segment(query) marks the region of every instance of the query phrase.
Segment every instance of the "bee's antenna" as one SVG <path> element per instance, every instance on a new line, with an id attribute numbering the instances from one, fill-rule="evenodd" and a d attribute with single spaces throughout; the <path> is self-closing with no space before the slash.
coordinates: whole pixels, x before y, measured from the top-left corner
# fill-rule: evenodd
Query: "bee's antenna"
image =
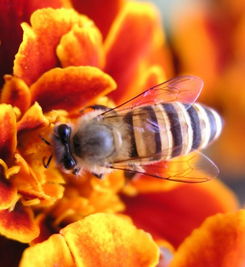
<path id="1" fill-rule="evenodd" d="M 50 146 L 51 146 L 51 143 L 44 138 L 40 135 L 39 134 L 40 139 L 46 144 Z"/>
<path id="2" fill-rule="evenodd" d="M 44 157 L 42 163 L 43 161 L 43 166 L 46 168 L 48 168 L 52 159 L 53 155 L 51 154 L 48 159 L 46 163 L 45 161 L 46 157 Z"/>

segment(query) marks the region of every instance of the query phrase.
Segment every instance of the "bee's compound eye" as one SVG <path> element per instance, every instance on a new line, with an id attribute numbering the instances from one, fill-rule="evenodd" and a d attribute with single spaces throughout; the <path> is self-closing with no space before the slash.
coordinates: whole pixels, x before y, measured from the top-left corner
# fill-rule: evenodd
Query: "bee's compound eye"
<path id="1" fill-rule="evenodd" d="M 63 144 L 67 144 L 69 141 L 70 136 L 71 132 L 71 128 L 67 125 L 66 124 L 62 124 L 58 126 L 57 131 L 58 136 L 60 140 Z"/>
<path id="2" fill-rule="evenodd" d="M 66 154 L 65 156 L 64 154 L 63 160 L 62 162 L 65 169 L 69 170 L 73 169 L 76 165 L 76 161 L 70 156 Z"/>

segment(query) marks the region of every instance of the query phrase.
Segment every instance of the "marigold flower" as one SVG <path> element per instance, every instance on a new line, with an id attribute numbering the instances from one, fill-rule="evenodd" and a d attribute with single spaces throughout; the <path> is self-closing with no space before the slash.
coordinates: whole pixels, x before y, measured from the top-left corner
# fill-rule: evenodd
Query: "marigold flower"
<path id="1" fill-rule="evenodd" d="M 31 245 L 25 251 L 20 262 L 20 266 L 52 266 L 56 264 L 63 266 L 160 266 L 166 262 L 165 249 L 176 247 L 209 216 L 222 212 L 235 211 L 238 207 L 236 200 L 230 191 L 218 182 L 194 186 L 183 184 L 177 185 L 151 178 L 139 180 L 125 185 L 125 178 L 120 171 L 106 175 L 105 179 L 99 180 L 88 172 L 78 177 L 63 173 L 52 160 L 48 168 L 44 168 L 42 160 L 48 157 L 53 150 L 41 138 L 49 139 L 56 123 L 74 122 L 81 115 L 80 110 L 91 103 L 114 105 L 163 80 L 171 71 L 171 67 L 165 67 L 169 64 L 168 51 L 164 49 L 164 38 L 157 13 L 152 4 L 121 1 L 106 1 L 106 7 L 111 11 L 105 24 L 99 15 L 94 2 L 62 1 L 67 8 L 56 8 L 62 6 L 59 1 L 53 2 L 55 8 L 40 8 L 31 1 L 28 10 L 34 11 L 29 19 L 30 12 L 21 18 L 17 16 L 22 7 L 13 11 L 18 19 L 14 22 L 19 26 L 19 20 L 24 21 L 21 25 L 23 32 L 23 40 L 15 43 L 12 52 L 19 46 L 14 62 L 9 62 L 4 70 L 4 82 L 1 92 L 0 121 L 0 233 L 6 238 Z M 6 5 L 1 5 L 0 12 L 6 9 Z M 193 210 L 193 214 L 190 218 L 186 214 Z M 168 218 L 168 226 L 162 222 Z M 13 63 L 13 71 L 8 70 Z M 46 0 L 44 6 L 50 6 Z M 13 52 L 8 58 L 12 60 Z M 3 45 L 1 52 L 7 47 Z M 201 205 L 202 209 L 196 214 Z M 150 232 L 145 232 L 138 227 Z M 181 220 L 183 224 L 177 224 Z"/>

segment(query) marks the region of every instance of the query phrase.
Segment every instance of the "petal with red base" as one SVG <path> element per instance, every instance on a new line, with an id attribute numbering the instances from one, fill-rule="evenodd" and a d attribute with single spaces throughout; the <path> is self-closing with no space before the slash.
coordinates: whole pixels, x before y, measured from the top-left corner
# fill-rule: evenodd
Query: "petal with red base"
<path id="1" fill-rule="evenodd" d="M 1 27 L 0 38 L 1 42 L 0 51 L 0 85 L 2 82 L 2 78 L 4 74 L 8 73 L 12 73 L 14 57 L 18 50 L 19 45 L 22 40 L 22 30 L 20 24 L 24 21 L 29 21 L 29 18 L 33 11 L 40 8 L 49 7 L 57 8 L 62 7 L 62 0 L 45 0 L 41 1 L 35 0 L 30 1 L 22 0 L 6 0 L 4 1 L 0 1 L 0 23 Z"/>
<path id="2" fill-rule="evenodd" d="M 205 218 L 210 216 L 219 212 L 227 212 L 236 210 L 238 208 L 238 204 L 234 196 L 231 191 L 218 181 L 214 180 L 209 182 L 200 184 L 181 184 L 169 191 L 156 192 L 152 193 L 144 193 L 137 196 L 131 197 L 122 196 L 122 199 L 126 205 L 126 214 L 130 216 L 138 227 L 142 228 L 151 233 L 156 238 L 165 239 L 167 240 L 176 247 L 182 242 L 184 238 L 190 234 L 192 230 L 198 227 L 202 223 Z"/>
<path id="3" fill-rule="evenodd" d="M 154 266 L 157 264 L 159 257 L 159 249 L 152 239 L 150 235 L 141 230 L 137 229 L 128 219 L 120 217 L 116 215 L 109 214 L 97 213 L 98 214 L 91 215 L 82 220 L 69 225 L 60 231 L 64 237 L 74 257 L 77 266 L 84 266 L 88 267 L 99 266 L 105 266 L 109 267 L 116 266 L 125 266 L 129 267 L 142 266 Z"/>
<path id="4" fill-rule="evenodd" d="M 214 267 L 230 267 L 228 266 L 237 267 L 245 266 L 245 210 L 241 210 L 235 213 L 221 214 L 210 217 L 202 224 L 200 228 L 195 230 L 181 245 L 177 251 L 169 267 L 207 267 L 205 266 Z"/>
<path id="5" fill-rule="evenodd" d="M 93 25 L 93 22 L 86 17 L 78 14 L 73 9 L 52 9 L 50 8 L 38 10 L 31 15 L 31 26 L 25 23 L 21 24 L 24 31 L 23 40 L 15 59 L 14 66 L 14 74 L 24 80 L 28 85 L 33 83 L 35 81 L 46 71 L 59 65 L 56 53 L 56 48 L 62 36 L 71 30 L 72 26 L 76 24 L 80 27 L 86 26 L 86 24 Z"/>
<path id="6" fill-rule="evenodd" d="M 111 28 L 105 43 L 106 56 L 107 60 L 105 68 L 106 73 L 109 73 L 116 81 L 120 87 L 114 92 L 110 96 L 118 102 L 123 98 L 128 86 L 135 78 L 136 70 L 140 62 L 149 55 L 153 45 L 154 45 L 153 38 L 156 29 L 160 27 L 160 24 L 156 10 L 148 3 L 144 3 L 128 2 L 114 22 Z"/>
<path id="7" fill-rule="evenodd" d="M 23 113 L 26 111 L 30 104 L 31 98 L 29 87 L 26 85 L 24 81 L 17 77 L 16 77 L 9 75 L 5 75 L 5 82 L 1 95 L 1 99 L 2 103 L 6 103 L 18 107 L 21 111 Z"/>
<path id="8" fill-rule="evenodd" d="M 74 25 L 71 31 L 70 31 L 62 37 L 60 43 L 57 48 L 57 54 L 61 63 L 63 67 L 72 66 L 79 66 L 83 65 L 94 66 L 101 68 L 103 68 L 104 62 L 104 53 L 102 43 L 102 37 L 100 32 L 94 26 L 80 27 L 78 25 Z"/>
<path id="9" fill-rule="evenodd" d="M 34 128 L 42 127 L 48 125 L 48 121 L 45 117 L 42 112 L 42 110 L 38 103 L 34 103 L 28 110 L 17 124 L 18 131 L 25 130 L 36 129 Z"/>
<path id="10" fill-rule="evenodd" d="M 72 267 L 76 266 L 74 263 L 73 256 L 69 250 L 69 248 L 66 243 L 64 237 L 59 234 L 53 234 L 47 241 L 37 244 L 34 246 L 27 248 L 24 252 L 19 266 L 22 267 L 33 267 L 31 266 L 40 267 L 44 266 L 49 267 L 53 266 L 68 267 Z"/>
<path id="11" fill-rule="evenodd" d="M 6 161 L 10 160 L 16 148 L 17 142 L 17 137 L 16 116 L 14 110 L 11 105 L 3 104 L 1 104 L 0 107 L 0 158 Z"/>
<path id="12" fill-rule="evenodd" d="M 17 203 L 14 209 L 15 210 L 10 211 L 8 210 L 4 210 L 0 211 L 0 233 L 8 238 L 16 240 L 20 242 L 27 243 L 37 237 L 39 233 L 39 229 L 37 225 L 35 224 L 34 219 L 33 211 L 31 209 L 24 207 L 19 203 Z"/>
<path id="13" fill-rule="evenodd" d="M 116 84 L 111 77 L 97 68 L 86 66 L 82 66 L 78 67 L 68 67 L 63 69 L 57 68 L 53 69 L 41 76 L 39 80 L 31 86 L 31 90 L 33 102 L 36 101 L 41 105 L 44 111 L 48 111 L 54 109 L 76 110 L 93 101 L 100 96 L 107 94 L 116 88 Z"/>

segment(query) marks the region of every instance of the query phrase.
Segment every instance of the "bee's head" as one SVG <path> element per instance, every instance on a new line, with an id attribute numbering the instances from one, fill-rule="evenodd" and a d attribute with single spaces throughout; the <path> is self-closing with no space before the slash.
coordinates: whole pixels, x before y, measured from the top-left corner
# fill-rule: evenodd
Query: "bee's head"
<path id="1" fill-rule="evenodd" d="M 74 170 L 77 164 L 75 159 L 73 158 L 70 143 L 71 131 L 71 127 L 66 124 L 61 124 L 57 126 L 56 126 L 54 130 L 53 141 L 54 147 L 54 151 L 56 158 L 57 162 L 66 170 Z"/>

